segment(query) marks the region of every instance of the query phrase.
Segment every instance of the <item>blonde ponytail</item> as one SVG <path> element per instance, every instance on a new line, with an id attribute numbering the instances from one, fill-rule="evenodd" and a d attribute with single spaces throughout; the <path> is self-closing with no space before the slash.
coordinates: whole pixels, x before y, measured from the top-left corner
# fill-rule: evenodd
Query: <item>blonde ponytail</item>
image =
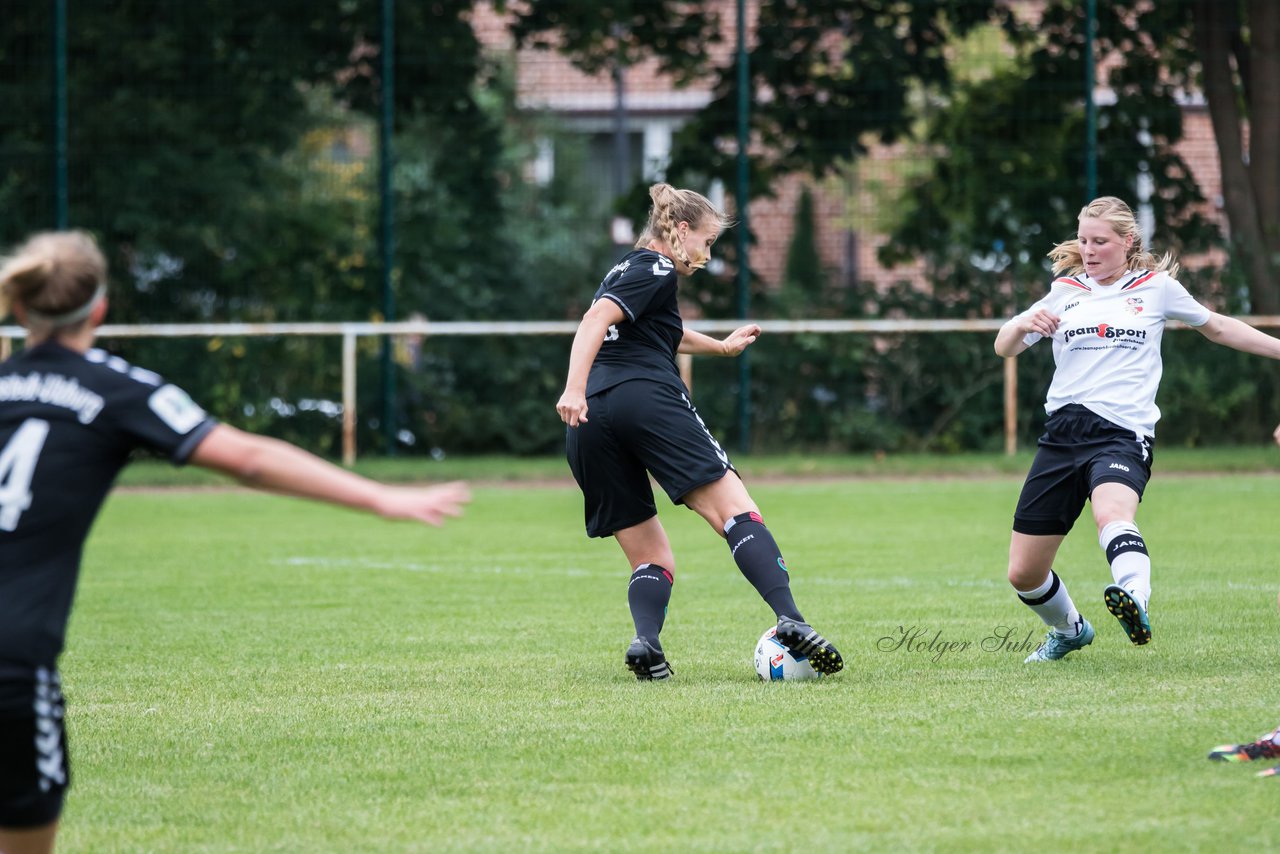
<path id="1" fill-rule="evenodd" d="M 0 319 L 8 315 L 14 303 L 21 303 L 30 321 L 50 327 L 69 326 L 82 321 L 105 292 L 107 268 L 105 259 L 93 238 L 84 231 L 38 233 L 31 237 L 0 263 Z"/>
<path id="2" fill-rule="evenodd" d="M 718 232 L 733 226 L 733 220 L 700 193 L 686 189 L 677 189 L 666 183 L 658 183 L 651 186 L 649 192 L 652 203 L 647 224 L 636 243 L 634 248 L 644 248 L 654 240 L 660 241 L 677 259 L 695 270 L 705 265 L 706 259 L 699 249 L 699 258 L 690 258 L 677 229 L 680 222 L 687 222 L 691 228 L 700 228 L 709 219 L 715 220 Z"/>

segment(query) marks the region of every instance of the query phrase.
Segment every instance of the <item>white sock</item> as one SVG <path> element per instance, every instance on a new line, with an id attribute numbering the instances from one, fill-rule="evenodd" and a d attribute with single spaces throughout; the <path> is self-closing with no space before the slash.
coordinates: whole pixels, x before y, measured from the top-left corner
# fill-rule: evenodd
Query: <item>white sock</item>
<path id="1" fill-rule="evenodd" d="M 1142 536 L 1134 521 L 1115 521 L 1104 526 L 1099 536 L 1099 543 L 1110 564 L 1114 582 L 1131 594 L 1143 609 L 1147 609 L 1151 594 L 1151 562 Z"/>
<path id="2" fill-rule="evenodd" d="M 1052 627 L 1057 633 L 1069 637 L 1075 637 L 1082 629 L 1083 621 L 1070 596 L 1065 585 L 1052 569 L 1048 579 L 1037 588 L 1027 591 L 1015 591 L 1022 602 L 1032 609 L 1047 626 Z"/>

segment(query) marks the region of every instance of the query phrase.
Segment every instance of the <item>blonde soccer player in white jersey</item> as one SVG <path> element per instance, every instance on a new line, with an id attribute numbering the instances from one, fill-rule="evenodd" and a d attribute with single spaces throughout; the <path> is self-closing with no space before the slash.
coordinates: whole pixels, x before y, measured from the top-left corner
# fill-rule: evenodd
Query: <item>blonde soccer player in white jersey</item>
<path id="1" fill-rule="evenodd" d="M 1152 640 L 1148 608 L 1151 590 L 1151 564 L 1146 543 L 1135 522 L 1137 508 L 1151 472 L 1155 425 L 1161 415 L 1154 401 L 1162 372 L 1161 339 L 1168 320 L 1183 321 L 1212 341 L 1248 353 L 1280 359 L 1280 340 L 1204 307 L 1174 278 L 1179 268 L 1170 254 L 1158 258 L 1145 249 L 1131 208 L 1117 197 L 1099 197 L 1080 210 L 1077 237 L 1059 244 L 1049 253 L 1056 277 L 1047 296 L 1004 324 L 996 337 L 995 350 L 1001 357 L 1014 357 L 1043 338 L 1051 338 L 1056 367 L 1046 400 L 1047 423 L 1015 510 L 1007 576 L 1019 597 L 1050 628 L 1045 640 L 1026 662 L 1057 660 L 1091 643 L 1096 631 L 1080 613 L 1053 565 L 1058 548 L 1089 500 L 1102 547 L 1115 582 L 1105 588 L 1104 602 L 1135 646 Z"/>

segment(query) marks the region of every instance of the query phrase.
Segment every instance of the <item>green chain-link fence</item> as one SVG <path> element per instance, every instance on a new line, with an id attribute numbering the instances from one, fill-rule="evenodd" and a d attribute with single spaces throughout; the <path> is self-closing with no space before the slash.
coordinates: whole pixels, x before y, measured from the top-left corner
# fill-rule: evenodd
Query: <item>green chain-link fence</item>
<path id="1" fill-rule="evenodd" d="M 1106 3 L 1091 24 L 1088 3 L 983 0 L 776 2 L 655 2 L 640 10 L 613 0 L 505 5 L 475 2 L 136 0 L 108 4 L 78 0 L 4 1 L 0 37 L 0 245 L 64 222 L 96 233 L 111 261 L 113 322 L 381 320 L 389 287 L 397 320 L 565 319 L 581 316 L 600 276 L 632 238 L 651 181 L 663 175 L 737 207 L 739 134 L 736 34 L 742 5 L 749 75 L 750 312 L 753 317 L 1004 317 L 1035 299 L 1047 284 L 1043 253 L 1070 234 L 1090 185 L 1133 201 L 1156 245 L 1181 252 L 1193 263 L 1183 282 L 1219 310 L 1248 311 L 1248 289 L 1224 235 L 1214 143 L 1203 98 L 1173 86 L 1163 71 L 1187 45 L 1187 3 Z M 716 433 L 759 449 L 944 450 L 1000 447 L 1000 366 L 985 335 L 777 338 L 752 348 L 749 424 L 741 423 L 740 373 L 733 363 L 699 364 L 697 400 Z M 362 450 L 554 453 L 563 437 L 554 412 L 570 344 L 566 338 L 397 340 L 390 384 L 374 340 L 360 346 Z M 332 340 L 110 341 L 122 355 L 161 370 L 226 419 L 333 453 L 340 368 Z M 1167 354 L 1162 442 L 1252 441 L 1270 432 L 1280 379 L 1271 366 L 1178 336 Z M 722 263 L 683 285 L 689 316 L 729 318 L 739 313 L 738 248 L 721 239 Z M 1020 360 L 1024 442 L 1033 437 L 1050 365 L 1047 349 Z M 387 176 L 393 267 L 384 271 L 380 131 L 389 115 L 394 164 Z M 392 12 L 394 98 L 382 108 L 387 11 Z"/>

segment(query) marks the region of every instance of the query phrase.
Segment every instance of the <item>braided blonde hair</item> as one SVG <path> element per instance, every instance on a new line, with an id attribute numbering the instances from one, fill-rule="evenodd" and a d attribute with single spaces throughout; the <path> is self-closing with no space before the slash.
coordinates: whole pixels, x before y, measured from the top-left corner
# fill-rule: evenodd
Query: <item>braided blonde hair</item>
<path id="1" fill-rule="evenodd" d="M 691 259 L 678 233 L 678 223 L 687 222 L 691 228 L 699 228 L 710 218 L 716 220 L 719 232 L 733 226 L 733 220 L 700 193 L 686 189 L 677 189 L 666 183 L 657 183 L 650 187 L 651 208 L 647 224 L 635 245 L 637 249 L 645 247 L 654 240 L 662 242 L 675 255 L 676 259 L 696 270 L 702 268 L 708 260 L 701 247 L 696 247 L 697 257 Z"/>
<path id="2" fill-rule="evenodd" d="M 1146 249 L 1133 212 L 1127 203 L 1115 196 L 1104 196 L 1093 200 L 1080 211 L 1078 219 L 1094 218 L 1106 222 L 1121 239 L 1133 237 L 1126 258 L 1126 265 L 1133 270 L 1166 271 L 1170 277 L 1175 277 L 1179 269 L 1179 264 L 1170 252 L 1159 258 Z M 1085 268 L 1077 237 L 1055 245 L 1047 255 L 1053 262 L 1053 274 L 1058 275 L 1064 272 L 1074 275 L 1084 272 Z"/>
<path id="3" fill-rule="evenodd" d="M 37 233 L 17 248 L 11 256 L 0 260 L 0 319 L 8 314 L 14 302 L 21 303 L 31 321 L 55 327 L 80 322 L 88 313 L 80 314 L 105 288 L 107 269 L 106 260 L 92 237 L 83 231 Z"/>

